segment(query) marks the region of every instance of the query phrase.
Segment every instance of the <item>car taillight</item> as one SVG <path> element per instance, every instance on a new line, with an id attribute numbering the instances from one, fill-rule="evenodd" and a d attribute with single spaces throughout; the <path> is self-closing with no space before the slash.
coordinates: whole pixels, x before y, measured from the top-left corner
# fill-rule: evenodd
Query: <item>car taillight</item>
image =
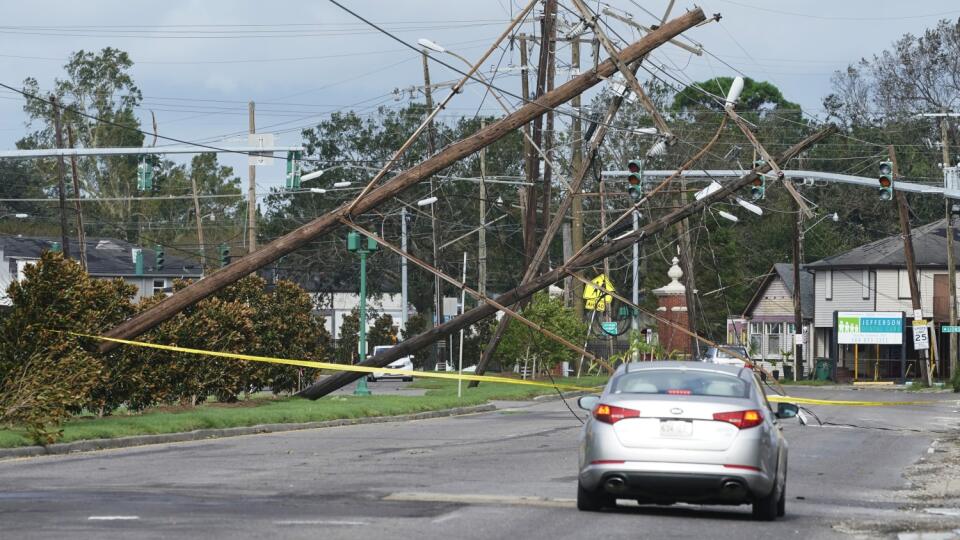
<path id="1" fill-rule="evenodd" d="M 758 410 L 746 410 L 740 411 L 717 413 L 713 415 L 713 420 L 727 422 L 741 429 L 751 428 L 760 425 L 763 420 L 763 414 Z"/>
<path id="2" fill-rule="evenodd" d="M 598 404 L 593 411 L 593 415 L 597 420 L 611 425 L 626 418 L 635 418 L 640 416 L 640 411 L 606 404 Z"/>

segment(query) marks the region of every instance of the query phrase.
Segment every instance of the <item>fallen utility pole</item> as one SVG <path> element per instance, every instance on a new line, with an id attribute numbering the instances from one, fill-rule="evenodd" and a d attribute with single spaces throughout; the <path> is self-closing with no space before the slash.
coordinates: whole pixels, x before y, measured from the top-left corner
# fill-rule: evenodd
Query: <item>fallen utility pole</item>
<path id="1" fill-rule="evenodd" d="M 905 195 L 901 190 L 895 190 L 895 196 L 904 250 L 904 257 L 907 268 L 908 277 L 914 321 L 923 319 L 922 312 L 922 306 L 912 239 L 912 233 L 909 218 L 909 210 Z M 928 363 L 927 350 L 920 349 L 918 353 L 921 372 L 923 378 L 927 385 L 932 385 L 932 374 Z M 895 180 L 898 175 L 898 168 L 894 145 L 889 145 L 888 150 L 889 159 L 892 163 L 892 172 Z"/>
<path id="2" fill-rule="evenodd" d="M 107 337 L 130 339 L 171 318 L 184 309 L 310 242 L 314 238 L 335 228 L 343 216 L 363 213 L 377 207 L 428 177 L 506 136 L 526 123 L 591 88 L 613 74 L 617 68 L 611 60 L 607 60 L 588 72 L 571 80 L 532 102 L 526 103 L 515 112 L 480 130 L 467 138 L 447 146 L 444 150 L 413 167 L 396 175 L 361 198 L 324 215 L 275 240 L 258 250 L 245 256 L 163 300 L 154 306 L 105 333 Z M 632 62 L 644 56 L 673 37 L 706 19 L 701 9 L 696 9 L 677 17 L 623 50 L 621 60 Z M 118 347 L 115 342 L 106 342 L 99 347 L 102 353 Z"/>
<path id="3" fill-rule="evenodd" d="M 660 233 L 681 219 L 700 211 L 708 205 L 720 201 L 749 184 L 760 174 L 769 170 L 769 166 L 754 170 L 710 195 L 692 203 L 613 241 L 577 255 L 563 265 L 540 275 L 528 282 L 498 296 L 497 301 L 504 305 L 512 305 L 563 279 L 568 275 L 573 276 L 577 268 L 590 265 L 631 246 L 640 239 Z M 449 321 L 402 342 L 387 350 L 359 364 L 366 367 L 382 367 L 399 358 L 412 354 L 435 341 L 474 324 L 495 313 L 498 309 L 488 304 L 482 304 Z M 307 388 L 297 395 L 311 399 L 318 399 L 364 375 L 352 372 L 339 372 Z M 786 161 L 835 132 L 837 128 L 831 125 L 787 149 L 779 157 L 781 161 Z"/>

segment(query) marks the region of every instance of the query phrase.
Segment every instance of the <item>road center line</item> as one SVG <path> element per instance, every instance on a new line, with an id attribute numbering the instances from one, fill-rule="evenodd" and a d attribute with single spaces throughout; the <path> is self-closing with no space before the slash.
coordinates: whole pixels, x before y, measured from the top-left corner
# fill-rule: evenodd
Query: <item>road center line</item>
<path id="1" fill-rule="evenodd" d="M 329 525 L 352 526 L 360 526 L 367 525 L 367 522 L 355 521 L 333 520 L 281 520 L 272 522 L 276 525 L 288 525 L 292 526 L 299 525 Z"/>
<path id="2" fill-rule="evenodd" d="M 123 521 L 140 520 L 139 516 L 130 516 L 114 515 L 112 516 L 108 515 L 106 516 L 89 516 L 87 521 Z"/>

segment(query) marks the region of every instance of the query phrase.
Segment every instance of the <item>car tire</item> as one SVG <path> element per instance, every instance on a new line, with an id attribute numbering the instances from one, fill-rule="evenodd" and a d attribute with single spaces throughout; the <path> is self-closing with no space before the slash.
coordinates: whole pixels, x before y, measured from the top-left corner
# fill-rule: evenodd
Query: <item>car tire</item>
<path id="1" fill-rule="evenodd" d="M 588 490 L 578 481 L 577 500 L 577 508 L 581 511 L 599 511 L 607 507 L 615 506 L 615 499 L 606 493 Z"/>
<path id="2" fill-rule="evenodd" d="M 781 493 L 779 499 L 777 503 L 777 517 L 785 517 L 786 488 L 786 483 L 782 488 Z"/>
<path id="3" fill-rule="evenodd" d="M 368 381 L 366 382 L 376 382 L 376 377 L 371 376 L 367 376 L 366 380 Z"/>
<path id="4" fill-rule="evenodd" d="M 407 377 L 402 379 L 405 382 L 412 382 L 414 380 L 413 377 Z"/>
<path id="5" fill-rule="evenodd" d="M 779 502 L 781 498 L 781 494 L 785 494 L 785 489 L 778 489 L 779 486 L 775 484 L 775 486 L 768 495 L 756 499 L 752 505 L 752 513 L 754 518 L 760 521 L 771 521 L 775 520 L 778 514 Z"/>

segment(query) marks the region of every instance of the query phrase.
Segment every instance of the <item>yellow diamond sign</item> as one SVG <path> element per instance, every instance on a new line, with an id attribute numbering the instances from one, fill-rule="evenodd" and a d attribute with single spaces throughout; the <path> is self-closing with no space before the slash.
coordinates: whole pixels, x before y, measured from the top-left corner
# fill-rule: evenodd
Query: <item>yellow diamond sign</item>
<path id="1" fill-rule="evenodd" d="M 615 292 L 615 289 L 610 279 L 604 273 L 591 280 L 591 285 L 585 285 L 583 293 L 583 297 L 585 301 L 585 308 L 590 310 L 599 311 L 604 311 L 608 303 L 612 302 L 612 296 L 604 293 Z"/>

